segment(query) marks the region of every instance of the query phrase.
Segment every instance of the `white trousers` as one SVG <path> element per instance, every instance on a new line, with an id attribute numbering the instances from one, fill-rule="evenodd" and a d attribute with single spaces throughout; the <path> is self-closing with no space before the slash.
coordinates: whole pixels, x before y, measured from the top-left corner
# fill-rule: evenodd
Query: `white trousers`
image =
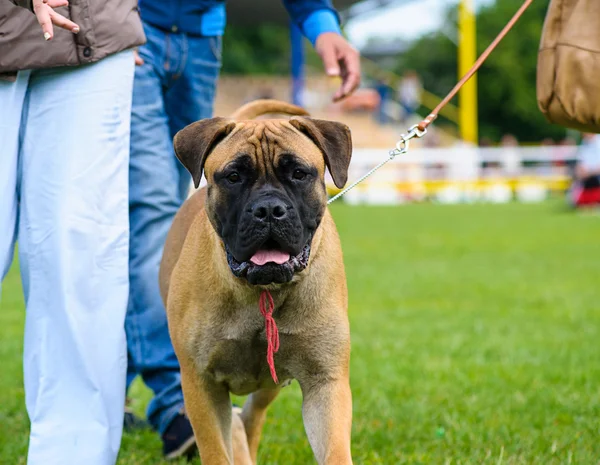
<path id="1" fill-rule="evenodd" d="M 16 82 L 0 81 L 0 271 L 4 277 L 12 261 L 14 247 L 17 240 L 26 307 L 24 354 L 24 376 L 26 405 L 31 423 L 28 465 L 113 465 L 116 461 L 122 433 L 127 358 L 124 325 L 128 294 L 128 175 L 130 118 L 134 64 L 132 52 L 127 51 L 106 58 L 96 63 L 79 67 L 20 72 Z"/>

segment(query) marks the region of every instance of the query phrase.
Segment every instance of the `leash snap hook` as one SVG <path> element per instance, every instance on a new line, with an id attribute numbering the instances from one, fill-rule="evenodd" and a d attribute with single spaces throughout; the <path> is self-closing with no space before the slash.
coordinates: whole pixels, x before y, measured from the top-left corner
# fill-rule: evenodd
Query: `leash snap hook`
<path id="1" fill-rule="evenodd" d="M 389 154 L 389 158 L 391 159 L 395 158 L 395 156 L 406 153 L 408 151 L 410 138 L 407 137 L 403 135 L 401 139 L 397 142 L 395 148 L 390 151 Z"/>
<path id="2" fill-rule="evenodd" d="M 407 134 L 403 134 L 393 150 L 389 154 L 391 159 L 398 155 L 403 154 L 408 152 L 410 140 L 414 138 L 422 138 L 427 132 L 427 128 L 423 129 L 424 130 L 419 129 L 418 125 L 413 125 L 415 126 L 410 127 Z"/>
<path id="3" fill-rule="evenodd" d="M 428 131 L 427 128 L 421 129 L 419 128 L 419 124 L 416 124 L 409 128 L 409 135 L 410 135 L 412 139 L 413 137 L 420 138 L 427 134 Z"/>

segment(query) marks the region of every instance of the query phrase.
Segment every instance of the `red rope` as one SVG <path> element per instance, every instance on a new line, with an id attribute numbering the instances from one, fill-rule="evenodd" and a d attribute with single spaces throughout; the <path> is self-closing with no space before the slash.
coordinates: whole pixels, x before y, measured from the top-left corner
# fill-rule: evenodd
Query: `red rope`
<path id="1" fill-rule="evenodd" d="M 259 303 L 260 311 L 265 320 L 266 335 L 268 347 L 267 348 L 267 362 L 269 366 L 271 375 L 276 385 L 278 381 L 274 363 L 274 353 L 277 353 L 279 349 L 279 335 L 276 323 L 272 316 L 274 308 L 273 298 L 268 290 L 263 290 L 260 296 Z M 267 297 L 268 299 L 268 309 L 267 306 Z"/>

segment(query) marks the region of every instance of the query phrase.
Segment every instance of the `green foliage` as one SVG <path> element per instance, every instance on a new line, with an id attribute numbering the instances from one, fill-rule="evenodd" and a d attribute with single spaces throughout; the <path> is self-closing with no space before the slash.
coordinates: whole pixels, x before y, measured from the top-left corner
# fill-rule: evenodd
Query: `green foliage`
<path id="1" fill-rule="evenodd" d="M 289 74 L 290 64 L 290 47 L 289 32 L 286 27 L 271 25 L 263 25 L 251 28 L 243 27 L 228 26 L 223 39 L 223 66 L 222 70 L 224 74 L 242 74 L 247 75 L 258 74 L 262 75 L 266 74 L 283 75 Z"/>
<path id="2" fill-rule="evenodd" d="M 548 1 L 535 1 L 478 72 L 478 90 L 480 137 L 497 141 L 505 134 L 513 134 L 522 142 L 540 141 L 545 138 L 562 139 L 566 132 L 562 127 L 549 124 L 538 109 L 536 97 L 536 73 L 537 55 L 542 28 Z M 406 69 L 414 69 L 421 75 L 426 89 L 440 96 L 446 95 L 457 81 L 457 50 L 455 45 L 443 32 L 437 32 L 416 41 L 398 61 L 396 71 L 401 73 Z M 477 16 L 477 51 L 480 55 L 505 25 L 521 4 L 523 0 L 501 0 L 479 10 Z M 447 28 L 455 34 L 456 26 L 456 7 L 448 12 Z"/>
<path id="3" fill-rule="evenodd" d="M 554 203 L 530 205 L 408 205 L 400 207 L 351 207 L 339 204 L 331 208 L 342 239 L 348 281 L 352 338 L 351 383 L 354 404 L 353 455 L 356 464 L 501 464 L 521 465 L 597 464 L 600 453 L 598 430 L 600 414 L 600 371 L 598 363 L 598 342 L 600 338 L 600 313 L 598 309 L 599 218 L 560 211 Z M 22 340 L 25 315 L 16 266 L 5 279 L 0 310 L 0 464 L 25 464 L 28 428 L 22 385 Z M 301 465 L 315 463 L 302 426 L 300 391 L 296 382 L 282 392 L 269 411 L 257 463 Z M 118 465 L 167 465 L 161 458 L 161 445 L 157 433 L 125 434 Z M 150 393 L 138 382 L 131 393 L 137 412 L 142 415 Z"/>
<path id="4" fill-rule="evenodd" d="M 291 50 L 289 29 L 283 26 L 273 25 L 262 25 L 252 28 L 242 28 L 228 25 L 223 41 L 223 74 L 244 75 L 280 75 L 288 76 L 290 72 L 290 58 Z M 307 39 L 304 43 L 305 55 L 305 61 L 308 69 L 322 70 L 322 62 Z"/>

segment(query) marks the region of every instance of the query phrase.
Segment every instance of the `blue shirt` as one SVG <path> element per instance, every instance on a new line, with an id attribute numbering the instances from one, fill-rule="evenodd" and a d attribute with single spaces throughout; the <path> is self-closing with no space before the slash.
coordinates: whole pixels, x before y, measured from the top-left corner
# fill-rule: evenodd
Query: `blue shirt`
<path id="1" fill-rule="evenodd" d="M 191 35 L 208 36 L 219 36 L 224 34 L 226 22 L 225 0 L 139 0 L 139 7 L 142 20 L 153 26 L 168 31 L 186 33 Z M 314 45 L 318 36 L 322 33 L 327 32 L 341 33 L 339 23 L 339 17 L 330 0 L 282 0 L 291 18 L 299 27 L 303 33 Z M 233 0 L 237 1 L 249 1 L 247 0 Z"/>

